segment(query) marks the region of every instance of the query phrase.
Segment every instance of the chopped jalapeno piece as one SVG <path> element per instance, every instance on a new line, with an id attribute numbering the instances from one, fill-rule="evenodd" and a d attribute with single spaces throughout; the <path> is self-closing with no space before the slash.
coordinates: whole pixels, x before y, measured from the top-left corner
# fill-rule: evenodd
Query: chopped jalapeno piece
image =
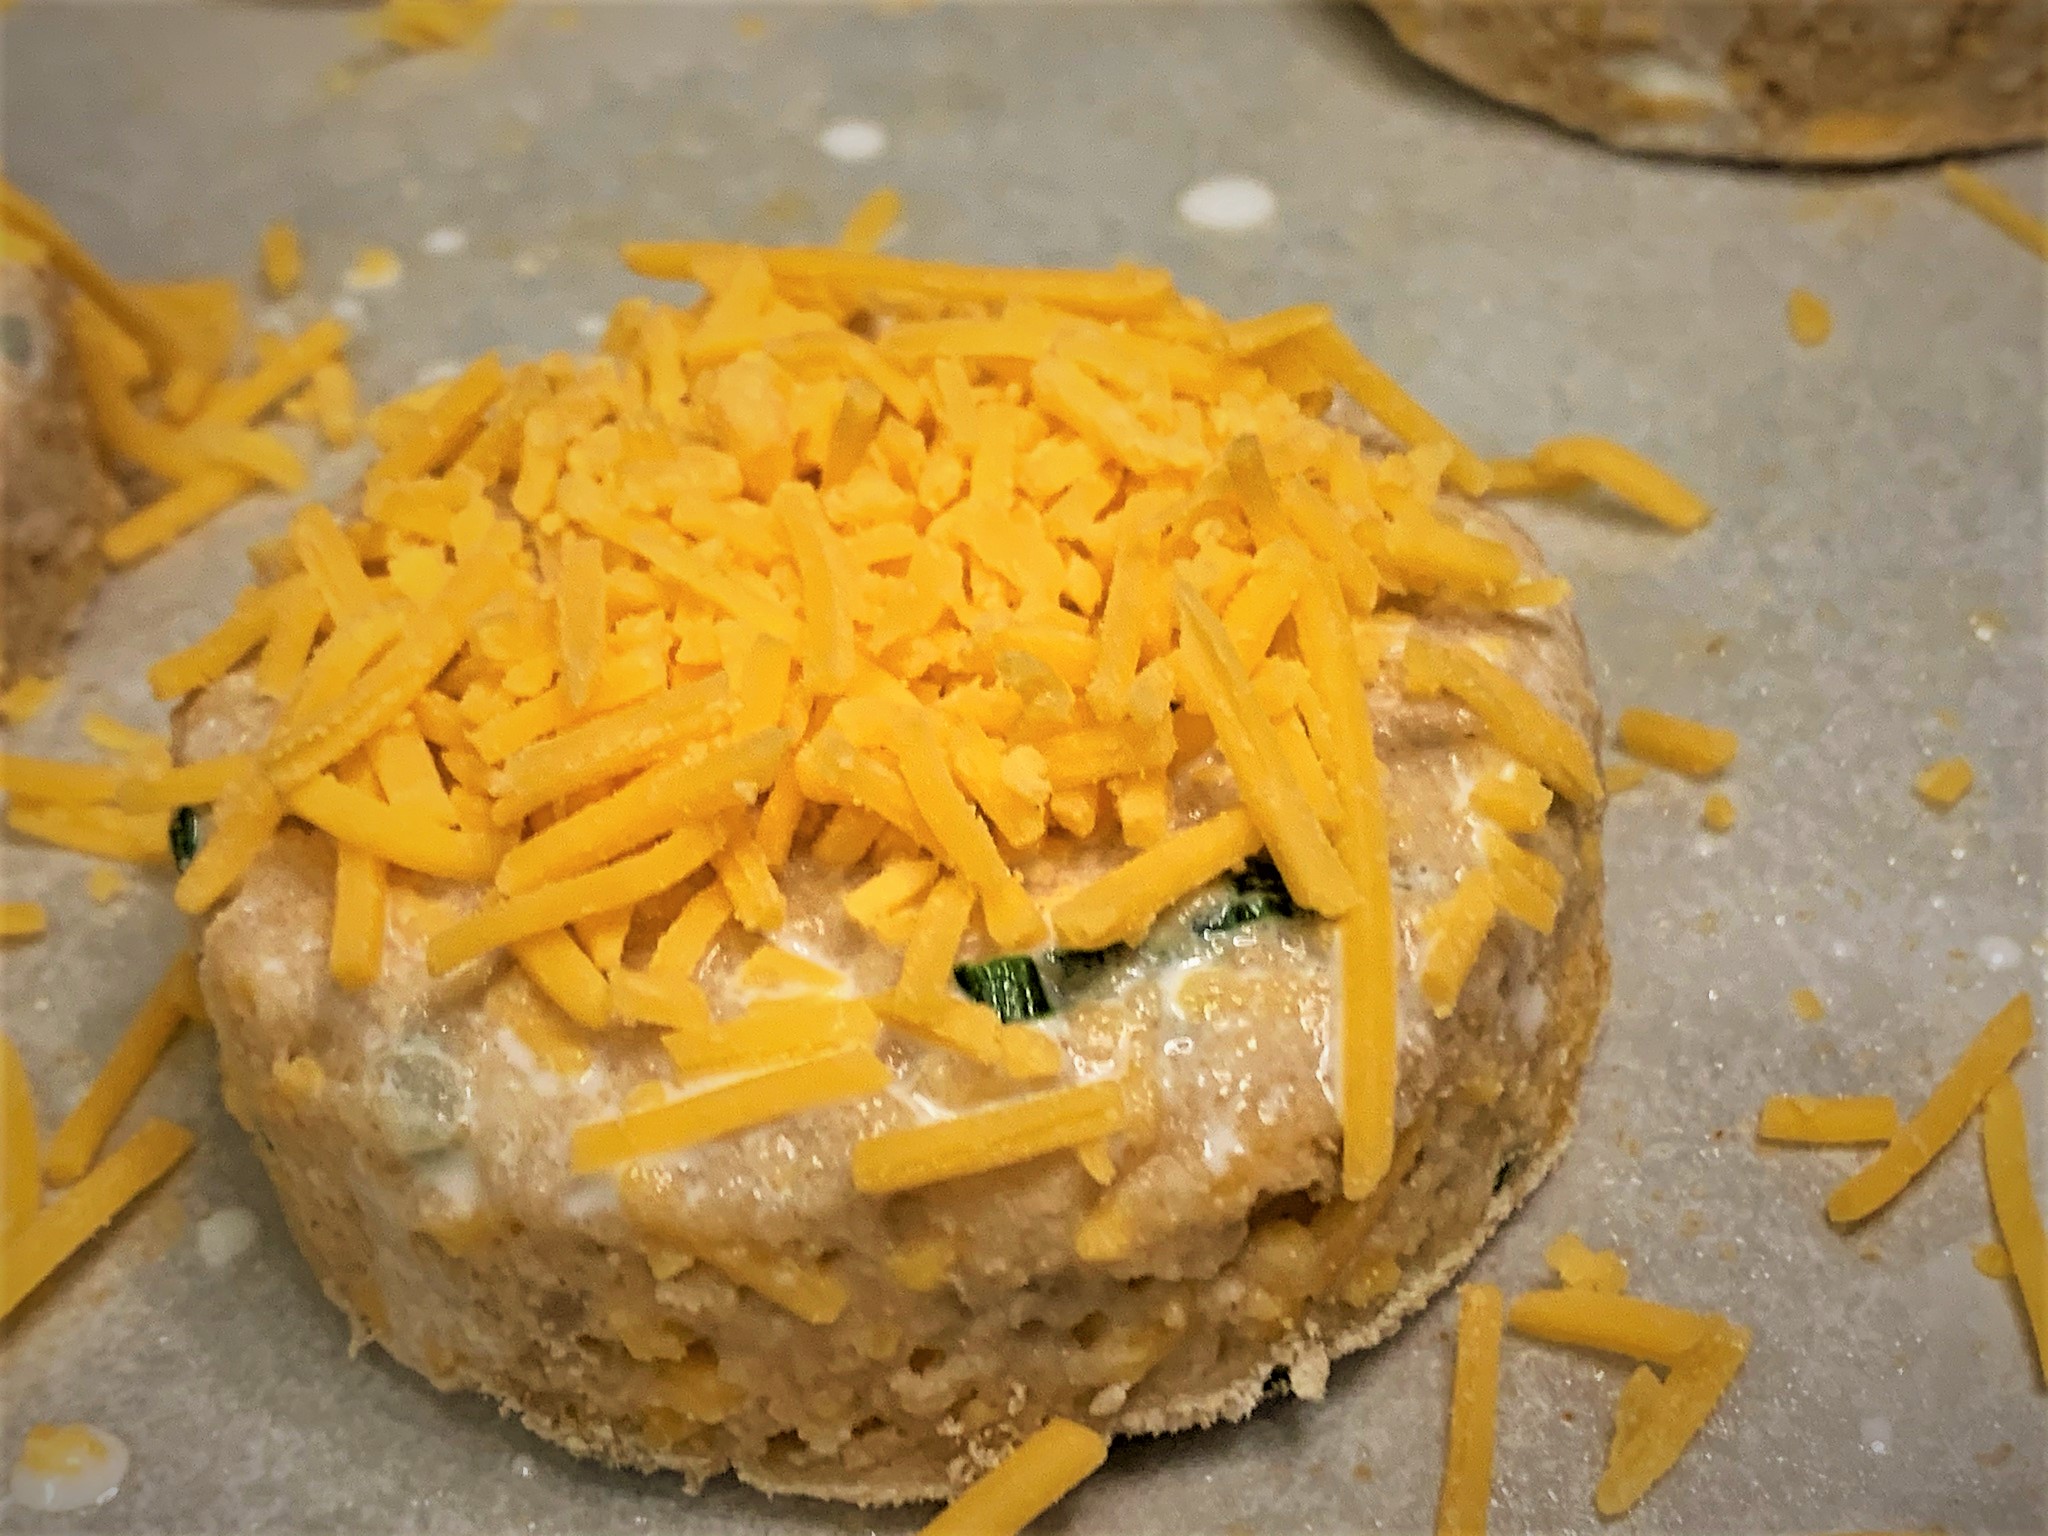
<path id="1" fill-rule="evenodd" d="M 1274 864 L 1265 855 L 1256 855 L 1228 877 L 1230 894 L 1219 906 L 1193 917 L 1191 925 L 1196 933 L 1206 935 L 1224 931 L 1266 918 L 1293 917 L 1298 912 Z"/>
<path id="2" fill-rule="evenodd" d="M 197 854 L 200 843 L 199 817 L 196 808 L 190 805 L 177 807 L 171 814 L 168 831 L 169 848 L 177 870 L 181 873 L 186 870 Z"/>
<path id="3" fill-rule="evenodd" d="M 954 979 L 969 997 L 992 1008 L 1006 1024 L 1045 1016 L 1053 1011 L 1036 965 L 1028 955 L 1010 955 L 972 964 L 955 966 Z"/>

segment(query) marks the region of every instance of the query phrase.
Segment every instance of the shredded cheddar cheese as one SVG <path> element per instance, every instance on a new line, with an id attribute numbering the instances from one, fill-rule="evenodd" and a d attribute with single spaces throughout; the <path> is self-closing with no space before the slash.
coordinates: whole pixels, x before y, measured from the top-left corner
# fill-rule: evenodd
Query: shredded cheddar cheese
<path id="1" fill-rule="evenodd" d="M 2031 1041 L 2033 1030 L 2032 998 L 2021 992 L 1990 1018 L 1914 1115 L 1899 1130 L 1877 1156 L 1833 1191 L 1827 1202 L 1827 1217 L 1840 1226 L 1862 1221 L 1894 1199 L 1958 1133 L 1964 1123 Z"/>
<path id="2" fill-rule="evenodd" d="M 2048 1245 L 2032 1183 L 2022 1102 L 2011 1076 L 2002 1076 L 1985 1095 L 1982 1124 L 1984 1164 L 1994 1212 L 2011 1271 L 2017 1281 L 2035 1350 L 2037 1368 L 2048 1373 Z"/>
<path id="3" fill-rule="evenodd" d="M 1461 873 L 1451 894 L 1426 911 L 1421 922 L 1426 946 L 1419 978 L 1422 994 L 1438 1018 L 1447 1017 L 1454 1009 L 1468 975 L 1493 924 L 1500 905 L 1496 878 L 1485 866 L 1474 866 Z"/>
<path id="4" fill-rule="evenodd" d="M 181 1160 L 193 1143 L 190 1131 L 154 1118 L 7 1239 L 4 1266 L 0 1266 L 0 1318 L 5 1318 L 72 1254 Z"/>
<path id="5" fill-rule="evenodd" d="M 875 1093 L 891 1080 L 888 1069 L 868 1047 L 854 1044 L 817 1057 L 767 1069 L 727 1084 L 609 1120 L 592 1122 L 578 1128 L 571 1137 L 571 1171 L 584 1173 L 614 1166 L 639 1156 L 670 1151 L 762 1124 L 832 1101 Z"/>
<path id="6" fill-rule="evenodd" d="M 21 677 L 0 692 L 0 720 L 10 725 L 26 723 L 40 713 L 55 697 L 59 689 L 58 681 L 52 678 Z"/>
<path id="7" fill-rule="evenodd" d="M 259 244 L 259 268 L 266 286 L 273 298 L 284 298 L 295 292 L 303 276 L 303 251 L 297 230 L 289 223 L 277 222 L 266 226 L 262 232 Z"/>
<path id="8" fill-rule="evenodd" d="M 41 936 L 47 929 L 47 915 L 43 905 L 34 901 L 12 901 L 0 903 L 0 938 L 28 938 Z"/>
<path id="9" fill-rule="evenodd" d="M 944 1120 L 882 1132 L 855 1142 L 852 1165 L 854 1187 L 866 1193 L 881 1194 L 984 1172 L 1087 1143 L 1116 1132 L 1123 1125 L 1126 1111 L 1123 1089 L 1115 1080 L 1103 1080 L 1005 1101 Z"/>
<path id="10" fill-rule="evenodd" d="M 1666 472 L 1625 447 L 1598 437 L 1570 436 L 1541 443 L 1529 456 L 1537 476 L 1590 480 L 1648 516 L 1676 530 L 1688 532 L 1698 528 L 1711 517 L 1711 509 L 1698 496 Z"/>
<path id="11" fill-rule="evenodd" d="M 1745 1360 L 1751 1338 L 1747 1329 L 1718 1318 L 1709 1318 L 1701 1339 L 1674 1361 L 1668 1375 L 1660 1383 L 1648 1366 L 1639 1367 L 1624 1386 L 1616 1409 L 1615 1430 L 1608 1458 L 1593 1498 L 1597 1512 L 1609 1518 L 1627 1513 L 1674 1464 L 1711 1415 Z"/>
<path id="12" fill-rule="evenodd" d="M 1733 731 L 1649 709 L 1632 707 L 1624 710 L 1618 723 L 1617 738 L 1623 750 L 1640 759 L 1672 771 L 1695 776 L 1714 775 L 1727 767 L 1735 758 L 1739 740 Z"/>
<path id="13" fill-rule="evenodd" d="M 1795 288 L 1788 297 L 1786 307 L 1787 327 L 1792 338 L 1800 347 L 1813 348 L 1823 345 L 1832 333 L 1832 315 L 1826 302 L 1817 295 L 1803 288 Z"/>
<path id="14" fill-rule="evenodd" d="M 1899 1120 L 1895 1101 L 1889 1096 L 1851 1096 L 1831 1098 L 1779 1094 L 1767 1099 L 1759 1115 L 1758 1136 L 1762 1140 L 1817 1145 L 1887 1142 L 1898 1132 Z"/>
<path id="15" fill-rule="evenodd" d="M 771 250 L 687 241 L 625 248 L 636 273 L 702 283 L 696 305 L 622 303 L 594 360 L 478 358 L 457 375 L 356 418 L 332 321 L 272 344 L 249 375 L 216 372 L 185 423 L 134 425 L 150 360 L 103 305 L 107 417 L 168 469 L 164 493 L 110 536 L 115 558 L 133 558 L 288 466 L 270 451 L 260 418 L 288 398 L 336 442 L 360 426 L 377 448 L 352 525 L 310 506 L 256 556 L 259 580 L 215 630 L 150 669 L 152 691 L 174 701 L 246 667 L 278 717 L 250 755 L 119 778 L 31 814 L 79 843 L 140 848 L 140 817 L 207 802 L 213 824 L 175 894 L 195 914 L 228 896 L 286 821 L 314 826 L 340 849 L 329 969 L 351 988 L 377 978 L 383 925 L 420 876 L 485 888 L 423 936 L 435 975 L 509 949 L 500 1013 L 538 1056 L 573 1063 L 574 1031 L 653 1022 L 687 1090 L 573 1129 L 572 1161 L 594 1171 L 882 1087 L 877 1029 L 956 1052 L 1015 1082 L 1057 1082 L 1070 1066 L 1057 1034 L 1004 1023 L 957 993 L 950 971 L 963 952 L 1136 941 L 1167 907 L 1264 848 L 1301 906 L 1339 920 L 1343 1005 L 1337 1051 L 1346 1195 L 1363 1200 L 1393 1164 L 1397 953 L 1385 807 L 1365 689 L 1404 631 L 1381 607 L 1403 596 L 1511 609 L 1563 597 L 1441 504 L 1443 485 L 1482 493 L 1489 470 L 1310 308 L 1229 326 L 1154 271 L 1018 272 L 910 260 L 872 250 L 897 208 L 878 195 L 832 249 Z M 1562 893 L 1558 869 L 1514 839 L 1545 826 L 1553 792 L 1586 804 L 1602 793 L 1592 744 L 1485 655 L 1408 635 L 1404 663 L 1411 692 L 1448 694 L 1477 715 L 1505 759 L 1473 799 L 1493 831 L 1460 920 L 1435 922 L 1427 991 L 1448 1008 L 1498 911 L 1547 930 Z M 731 932 L 748 1011 L 851 990 L 777 938 L 799 906 L 794 861 L 845 871 L 843 914 L 904 957 L 896 987 L 866 1001 L 859 1029 L 779 1022 L 751 1046 L 712 1010 L 697 971 Z M 1122 1089 L 1093 1083 L 1041 1091 L 908 1132 L 859 1156 L 873 1179 L 944 1177 L 962 1148 L 1078 1148 L 1113 1172 Z M 1120 857 L 1063 889 L 1025 878 L 1062 839 L 1102 833 Z M 1214 744 L 1237 803 L 1178 805 L 1181 766 Z M 1408 446 L 1386 453 L 1322 419 L 1341 387 Z M 715 1062 L 748 1076 L 699 1089 Z"/>
<path id="16" fill-rule="evenodd" d="M 1968 759 L 1958 756 L 1944 759 L 1930 765 L 1914 777 L 1913 786 L 1915 793 L 1931 808 L 1944 811 L 1953 807 L 1974 785 L 1974 770 Z"/>
<path id="17" fill-rule="evenodd" d="M 1527 1291 L 1510 1303 L 1507 1326 L 1536 1339 L 1606 1352 L 1669 1366 L 1700 1342 L 1717 1318 L 1626 1295 L 1570 1285 L 1562 1289 Z"/>
<path id="18" fill-rule="evenodd" d="M 2028 212 L 2004 190 L 1960 163 L 1949 161 L 1941 167 L 1944 187 L 1954 199 L 2019 244 L 2048 262 L 2048 222 Z"/>
<path id="19" fill-rule="evenodd" d="M 1071 1420 L 1056 1417 L 1029 1437 L 993 1469 L 952 1502 L 940 1515 L 923 1527 L 920 1536 L 1014 1536 L 1104 1463 L 1109 1443 L 1103 1435 Z"/>
<path id="20" fill-rule="evenodd" d="M 1566 1287 L 1579 1287 L 1610 1294 L 1621 1294 L 1627 1288 L 1629 1273 L 1627 1264 L 1614 1250 L 1593 1250 L 1574 1232 L 1565 1232 L 1551 1242 L 1544 1251 L 1544 1259 Z"/>
<path id="21" fill-rule="evenodd" d="M 1803 1022 L 1810 1023 L 1817 1022 L 1825 1017 L 1827 1011 L 1825 1002 L 1812 988 L 1802 987 L 1794 990 L 1790 995 L 1790 1004 L 1795 1015 Z"/>
<path id="22" fill-rule="evenodd" d="M 131 1021 L 83 1097 L 50 1138 L 43 1156 L 44 1177 L 54 1186 L 69 1185 L 84 1176 L 108 1133 L 141 1087 L 174 1034 L 188 1018 L 202 1016 L 194 960 L 188 951 L 175 958 Z"/>
<path id="23" fill-rule="evenodd" d="M 838 245 L 846 251 L 858 253 L 874 252 L 901 219 L 903 199 L 894 188 L 883 186 L 868 194 L 848 217 L 841 229 Z"/>
<path id="24" fill-rule="evenodd" d="M 35 1103 L 30 1082 L 12 1037 L 0 1032 L 0 1244 L 35 1217 L 40 1205 L 41 1177 L 41 1155 Z"/>
<path id="25" fill-rule="evenodd" d="M 1701 822 L 1706 829 L 1718 833 L 1724 833 L 1736 826 L 1737 810 L 1732 800 L 1725 794 L 1717 791 L 1707 795 L 1702 805 Z"/>
<path id="26" fill-rule="evenodd" d="M 1491 1493 L 1502 1318 L 1502 1293 L 1493 1285 L 1467 1285 L 1460 1288 L 1456 1351 L 1444 1468 L 1435 1527 L 1438 1536 L 1484 1536 Z"/>

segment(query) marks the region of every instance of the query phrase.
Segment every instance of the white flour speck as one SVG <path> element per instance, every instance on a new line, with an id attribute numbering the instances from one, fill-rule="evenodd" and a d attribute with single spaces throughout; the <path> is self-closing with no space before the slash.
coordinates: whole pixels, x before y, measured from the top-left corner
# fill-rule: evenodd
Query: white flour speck
<path id="1" fill-rule="evenodd" d="M 337 319 L 351 326 L 360 326 L 367 319 L 367 310 L 361 300 L 349 295 L 343 295 L 335 299 L 330 306 L 330 313 Z"/>
<path id="2" fill-rule="evenodd" d="M 1976 947 L 1977 956 L 1990 970 L 1999 971 L 2012 969 L 2020 965 L 2023 959 L 2022 947 L 2011 938 L 2001 935 L 1990 935 L 1980 940 Z"/>
<path id="3" fill-rule="evenodd" d="M 461 365 L 448 359 L 428 364 L 419 369 L 415 377 L 416 386 L 423 387 L 458 377 L 463 370 Z"/>
<path id="4" fill-rule="evenodd" d="M 607 325 L 606 317 L 602 314 L 590 313 L 582 316 L 576 321 L 575 328 L 578 335 L 583 338 L 594 341 L 602 337 Z"/>
<path id="5" fill-rule="evenodd" d="M 1182 191 L 1176 204 L 1180 218 L 1196 228 L 1219 232 L 1243 232 L 1271 223 L 1277 210 L 1276 196 L 1264 182 L 1248 176 L 1222 175 L 1196 182 Z"/>
<path id="6" fill-rule="evenodd" d="M 202 1261 L 211 1269 L 223 1269 L 249 1248 L 257 1236 L 258 1224 L 254 1213 L 243 1207 L 228 1207 L 209 1214 L 195 1225 L 195 1241 Z"/>
<path id="7" fill-rule="evenodd" d="M 441 227 L 430 232 L 421 240 L 421 249 L 426 254 L 434 256 L 448 256 L 461 253 L 468 245 L 468 236 L 465 230 L 455 227 Z"/>
<path id="8" fill-rule="evenodd" d="M 842 119 L 826 126 L 819 135 L 817 142 L 820 149 L 831 158 L 846 163 L 860 163 L 878 159 L 888 148 L 888 132 L 878 123 L 861 119 Z"/>

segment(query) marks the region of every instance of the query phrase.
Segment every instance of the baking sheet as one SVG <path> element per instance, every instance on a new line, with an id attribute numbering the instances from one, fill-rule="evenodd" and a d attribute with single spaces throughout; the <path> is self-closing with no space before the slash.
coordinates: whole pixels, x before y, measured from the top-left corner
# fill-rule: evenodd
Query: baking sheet
<path id="1" fill-rule="evenodd" d="M 1515 1291 L 1544 1281 L 1540 1248 L 1564 1227 L 1623 1249 L 1644 1295 L 1728 1312 L 1757 1330 L 1750 1362 L 1702 1437 L 1628 1523 L 1641 1532 L 2048 1529 L 2048 1419 L 2010 1290 L 1974 1272 L 1970 1249 L 1992 1235 L 1973 1128 L 1889 1214 L 1850 1238 L 1829 1231 L 1819 1206 L 1856 1153 L 1757 1151 L 1749 1127 L 1769 1091 L 1895 1091 L 1910 1106 L 1995 1005 L 2044 974 L 2043 265 L 1945 200 L 1927 170 L 1803 177 L 1621 159 L 1466 96 L 1401 58 L 1361 11 L 1269 8 L 516 6 L 483 49 L 381 64 L 349 11 L 48 2 L 6 17 L 1 112 L 7 170 L 124 274 L 252 273 L 258 229 L 289 217 L 307 239 L 309 280 L 277 317 L 297 326 L 331 305 L 359 327 L 352 358 L 373 399 L 492 345 L 522 355 L 577 345 L 633 281 L 614 259 L 619 239 L 669 234 L 819 241 L 873 185 L 902 189 L 901 250 L 1009 262 L 1157 261 L 1230 314 L 1325 298 L 1382 362 L 1483 451 L 1508 453 L 1561 430 L 1611 432 L 1671 466 L 1721 509 L 1709 529 L 1685 541 L 1614 515 L 1535 509 L 1528 522 L 1575 585 L 1608 708 L 1644 701 L 1738 727 L 1734 832 L 1699 830 L 1700 788 L 1663 777 L 1614 804 L 1608 841 L 1614 994 L 1573 1151 L 1474 1271 Z M 924 1513 L 876 1514 L 598 1470 L 551 1451 L 476 1399 L 443 1398 L 375 1352 L 347 1361 L 344 1330 L 297 1260 L 246 1144 L 216 1103 L 209 1039 L 186 1036 L 147 1088 L 142 1107 L 199 1129 L 195 1157 L 0 1337 L 1 1452 L 34 1421 L 83 1419 L 124 1436 L 135 1460 L 118 1499 L 47 1528 L 86 1531 L 906 1531 Z M 1116 1449 L 1108 1467 L 1043 1522 L 1047 1532 L 1341 1532 L 1427 1528 L 1435 1505 L 1454 1310 L 1440 1302 L 1384 1348 L 1335 1369 L 1326 1402 L 1273 1404 L 1244 1425 Z M 0 957 L 0 997 L 51 1120 L 73 1100 L 183 932 L 157 881 L 102 909 L 85 899 L 83 861 L 5 843 L 6 894 L 49 904 L 53 936 Z M 62 703 L 6 744 L 68 755 L 85 707 L 152 724 L 142 665 L 218 622 L 245 575 L 239 551 L 289 513 L 258 498 L 104 590 L 79 641 Z M 1510 1337 L 1504 1352 L 1495 1532 L 1588 1531 L 1619 1370 Z M 1226 236 L 1181 222 L 1176 194 L 1219 172 L 1258 177 L 1278 199 L 1269 227 Z M 1978 789 L 1940 818 L 1907 790 L 1924 760 L 1959 750 L 1978 765 Z M 250 1250 L 210 1269 L 195 1235 L 201 1217 L 239 1206 L 261 1223 Z M 1826 297 L 1838 329 L 1818 352 L 1788 341 L 1783 303 L 1795 284 Z M 887 148 L 866 164 L 824 154 L 820 131 L 846 118 L 882 125 Z M 368 243 L 403 255 L 396 286 L 351 294 L 342 269 Z M 2039 207 L 2043 159 L 2020 153 L 1985 168 Z M 1801 985 L 1827 999 L 1825 1020 L 1799 1023 L 1786 1000 Z M 313 493 L 338 494 L 357 462 L 324 460 Z M 2037 1163 L 2048 1143 L 2030 1064 Z"/>

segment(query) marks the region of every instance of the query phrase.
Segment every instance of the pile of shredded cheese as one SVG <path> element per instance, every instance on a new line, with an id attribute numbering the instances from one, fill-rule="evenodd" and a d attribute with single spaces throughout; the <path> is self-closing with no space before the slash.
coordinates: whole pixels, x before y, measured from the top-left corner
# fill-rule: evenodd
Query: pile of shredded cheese
<path id="1" fill-rule="evenodd" d="M 1492 607 L 1557 601 L 1561 583 L 1526 581 L 1514 553 L 1438 510 L 1440 481 L 1483 490 L 1486 468 L 1359 354 L 1317 306 L 1226 324 L 1152 271 L 1006 272 L 864 254 L 689 244 L 629 247 L 636 271 L 702 283 L 698 305 L 622 304 L 595 362 L 478 360 L 457 378 L 380 409 L 357 522 L 310 505 L 253 557 L 263 577 L 219 629 L 151 669 L 158 696 L 178 699 L 244 666 L 281 712 L 262 750 L 134 777 L 27 759 L 9 768 L 17 824 L 108 858 L 130 853 L 125 805 L 211 804 L 212 826 L 176 897 L 192 913 L 225 898 L 287 816 L 327 831 L 341 847 L 330 966 L 352 988 L 377 977 L 393 870 L 481 884 L 491 899 L 431 938 L 436 973 L 502 948 L 577 1026 L 658 1025 L 682 1085 L 576 1131 L 574 1165 L 602 1169 L 882 1086 L 877 1030 L 894 1028 L 1031 1081 L 1059 1074 L 1058 1046 L 958 995 L 949 972 L 972 921 L 1007 949 L 1137 938 L 1164 907 L 1265 847 L 1300 904 L 1341 924 L 1344 1188 L 1362 1197 L 1389 1165 L 1394 1091 L 1393 902 L 1365 688 L 1404 633 L 1387 599 L 1411 594 Z M 1430 923 L 1428 995 L 1447 1012 L 1497 910 L 1547 930 L 1562 892 L 1557 870 L 1514 839 L 1540 826 L 1553 793 L 1584 802 L 1601 793 L 1588 744 L 1475 651 L 1411 643 L 1405 685 L 1463 701 L 1516 761 L 1481 797 L 1496 819 L 1486 861 Z M 713 1023 L 692 971 L 723 924 L 770 936 L 786 911 L 777 872 L 794 852 L 875 871 L 846 898 L 848 914 L 905 957 L 899 984 L 877 998 L 763 997 L 742 1020 Z M 856 1149 L 856 1184 L 879 1193 L 1102 1140 L 1132 1113 L 1125 1085 L 1110 1081 L 1034 1092 L 958 1122 L 878 1137 Z M 1134 856 L 1065 892 L 1027 890 L 1018 867 L 1050 840 L 1118 838 Z M 1242 805 L 1183 826 L 1172 769 L 1214 744 L 1232 769 Z M 1383 454 L 1322 419 L 1339 388 L 1411 439 Z M 635 913 L 681 889 L 689 898 L 644 967 L 621 959 Z M 764 952 L 753 961 L 768 984 L 801 995 L 805 978 Z M 301 338 L 289 372 L 307 379 L 331 351 Z M 231 382 L 215 395 L 275 398 L 281 349 L 261 387 Z"/>

